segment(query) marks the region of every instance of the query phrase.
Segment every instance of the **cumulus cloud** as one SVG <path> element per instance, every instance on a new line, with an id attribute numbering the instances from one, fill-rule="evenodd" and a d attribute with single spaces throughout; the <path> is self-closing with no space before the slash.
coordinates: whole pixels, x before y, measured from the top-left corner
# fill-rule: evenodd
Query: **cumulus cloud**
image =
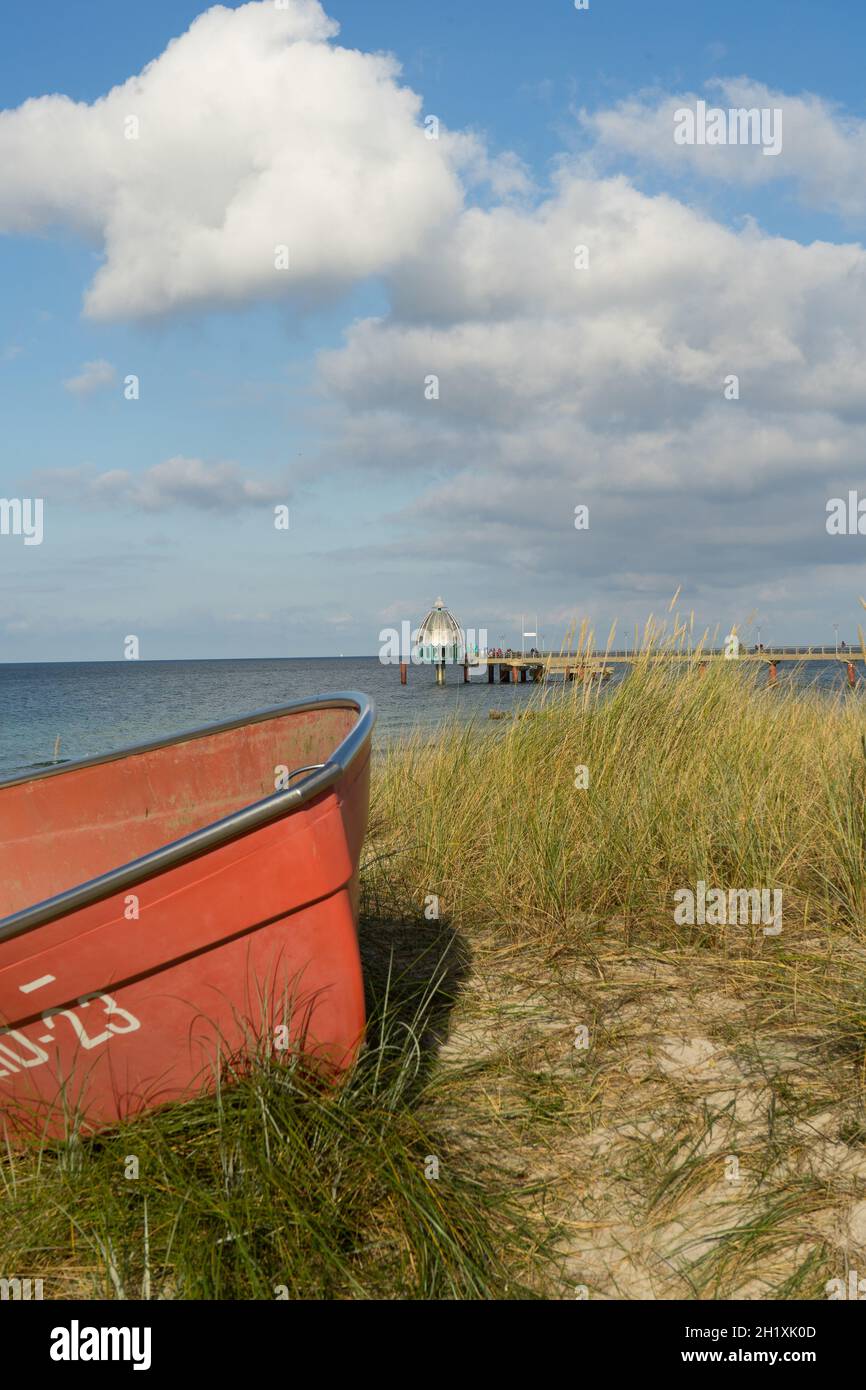
<path id="1" fill-rule="evenodd" d="M 113 386 L 116 380 L 116 371 L 112 364 L 103 359 L 85 362 L 78 374 L 64 381 L 63 386 L 69 393 L 80 396 L 87 396 L 101 389 L 105 389 Z"/>
<path id="2" fill-rule="evenodd" d="M 230 462 L 207 462 L 200 459 L 176 456 L 136 473 L 123 469 L 99 472 L 87 467 L 41 471 L 33 480 L 47 499 L 62 498 L 71 502 L 110 507 L 131 508 L 148 512 L 163 512 L 178 507 L 201 511 L 231 514 L 248 507 L 264 506 L 286 501 L 285 492 L 268 483 L 247 477 L 236 463 Z"/>
<path id="3" fill-rule="evenodd" d="M 702 178 L 747 186 L 789 179 L 803 203 L 861 221 L 866 214 L 866 121 L 847 115 L 838 105 L 813 94 L 790 95 L 743 77 L 712 80 L 704 93 L 652 93 L 626 100 L 612 108 L 580 113 L 582 124 L 595 140 L 598 152 L 631 156 L 674 173 L 698 173 Z M 765 157 L 760 144 L 676 144 L 674 140 L 674 113 L 681 109 L 695 110 L 698 100 L 706 101 L 708 109 L 781 111 L 782 148 L 777 156 Z"/>
<path id="4" fill-rule="evenodd" d="M 399 83 L 399 67 L 392 57 L 349 50 L 332 42 L 339 29 L 316 0 L 290 0 L 285 9 L 266 0 L 232 9 L 217 6 L 204 13 L 139 74 L 90 105 L 52 94 L 0 113 L 0 231 L 25 233 L 58 227 L 72 228 L 104 248 L 104 260 L 85 296 L 86 314 L 101 319 L 154 316 L 183 308 L 297 294 L 315 296 L 398 265 L 460 207 L 463 189 L 456 170 L 462 161 L 479 161 L 479 146 L 442 130 L 440 140 L 426 140 L 418 96 Z M 513 163 L 480 171 L 511 189 L 521 184 L 520 169 Z"/>
<path id="5" fill-rule="evenodd" d="M 485 559 L 507 552 L 510 567 L 543 574 L 572 572 L 579 555 L 580 573 L 645 588 L 689 572 L 719 582 L 844 558 L 824 531 L 824 498 L 861 477 L 866 435 L 866 255 L 860 245 L 801 244 L 748 227 L 734 231 L 668 196 L 647 196 L 622 177 L 600 180 L 562 169 L 555 192 L 535 208 L 469 209 L 455 226 L 433 274 L 407 268 L 395 275 L 393 313 L 353 324 L 342 348 L 319 356 L 321 386 L 344 406 L 338 456 L 404 477 L 417 471 L 419 499 L 398 518 L 414 552 Z M 572 514 L 579 503 L 591 506 L 591 531 L 576 538 Z M 425 380 L 438 376 L 439 398 L 426 400 Z M 740 399 L 725 399 L 726 381 L 736 375 Z M 577 246 L 588 248 L 588 267 L 576 269 Z"/>
<path id="6" fill-rule="evenodd" d="M 835 577 L 860 554 L 825 535 L 824 500 L 859 483 L 866 441 L 866 254 L 860 244 L 801 243 L 747 225 L 733 230 L 669 194 L 646 195 L 625 176 L 599 177 L 605 155 L 751 187 L 788 178 L 804 200 L 854 217 L 866 212 L 866 128 L 815 95 L 782 95 L 745 78 L 718 81 L 704 97 L 723 108 L 782 108 L 783 152 L 769 159 L 758 146 L 676 146 L 672 113 L 699 100 L 692 94 L 643 96 L 583 118 L 596 160 L 560 167 L 543 197 L 515 157 L 490 158 L 482 140 L 466 132 L 425 139 L 420 98 L 401 85 L 394 59 L 339 48 L 336 28 L 316 0 L 291 0 L 285 11 L 268 2 L 207 11 L 139 75 L 91 105 L 46 96 L 0 115 L 0 158 L 9 173 L 0 190 L 0 229 L 22 232 L 69 226 L 104 247 L 104 261 L 86 295 L 86 312 L 97 318 L 139 317 L 294 294 L 313 298 L 372 274 L 386 277 L 389 311 L 350 326 L 341 348 L 319 355 L 318 382 L 336 424 L 323 459 L 416 481 L 416 500 L 389 522 L 389 540 L 364 557 L 373 568 L 388 560 L 493 565 L 506 554 L 510 572 L 553 583 L 599 583 L 612 596 L 671 592 L 686 574 L 695 587 L 754 585 L 758 594 L 790 596 L 785 576 L 819 566 Z M 284 498 L 230 464 L 176 457 L 136 475 L 123 469 L 78 480 L 90 501 L 151 511 L 183 506 L 227 512 Z M 470 185 L 484 181 L 493 192 L 492 206 L 466 206 Z M 591 530 L 576 534 L 572 516 L 578 503 L 591 507 Z M 289 269 L 276 269 L 273 251 L 287 245 Z M 724 399 L 725 382 L 736 375 L 740 399 Z M 425 382 L 439 379 L 439 399 L 426 399 Z"/>

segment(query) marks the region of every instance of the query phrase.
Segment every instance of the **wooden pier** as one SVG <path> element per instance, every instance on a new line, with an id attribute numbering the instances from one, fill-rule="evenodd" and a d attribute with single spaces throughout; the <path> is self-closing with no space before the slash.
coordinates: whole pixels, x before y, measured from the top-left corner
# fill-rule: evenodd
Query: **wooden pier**
<path id="1" fill-rule="evenodd" d="M 737 656 L 727 656 L 724 649 L 705 649 L 694 651 L 662 651 L 649 653 L 631 650 L 596 651 L 567 654 L 559 653 L 484 655 L 455 665 L 463 671 L 463 682 L 468 683 L 472 675 L 487 666 L 487 681 L 493 685 L 497 680 L 501 683 L 539 683 L 552 676 L 561 676 L 563 680 L 608 679 L 616 665 L 632 665 L 641 659 L 664 664 L 682 662 L 696 664 L 699 670 L 706 670 L 709 664 L 721 661 L 763 663 L 768 667 L 769 683 L 776 684 L 779 663 L 836 662 L 846 668 L 848 684 L 854 686 L 858 678 L 855 664 L 862 659 L 862 653 L 831 647 L 783 647 L 773 649 L 741 650 Z M 446 662 L 426 663 L 433 666 L 437 683 L 445 684 Z M 409 663 L 400 663 L 401 684 L 407 684 Z"/>

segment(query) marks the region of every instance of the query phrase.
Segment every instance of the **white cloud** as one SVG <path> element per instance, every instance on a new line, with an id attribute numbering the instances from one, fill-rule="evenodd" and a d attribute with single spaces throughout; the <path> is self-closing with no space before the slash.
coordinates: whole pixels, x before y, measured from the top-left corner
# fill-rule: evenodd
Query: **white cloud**
<path id="1" fill-rule="evenodd" d="M 0 115 L 0 231 L 26 233 L 59 226 L 73 228 L 104 247 L 105 257 L 84 299 L 87 314 L 95 318 L 147 317 L 179 309 L 293 294 L 318 296 L 400 263 L 460 207 L 463 192 L 454 166 L 471 154 L 465 137 L 424 138 L 419 97 L 398 83 L 399 67 L 391 57 L 340 48 L 331 42 L 338 29 L 315 0 L 292 0 L 284 10 L 265 0 L 235 9 L 212 7 L 139 74 L 90 105 L 61 96 L 39 97 Z M 519 187 L 519 168 L 506 163 L 481 172 Z M 275 247 L 289 247 L 289 270 L 275 269 Z M 138 122 L 138 139 L 126 139 L 128 117 Z"/>
<path id="2" fill-rule="evenodd" d="M 47 499 L 61 498 L 80 504 L 137 509 L 148 512 L 163 512 L 178 507 L 230 514 L 248 507 L 266 506 L 286 500 L 285 489 L 245 476 L 237 464 L 230 462 L 209 463 L 200 459 L 176 456 L 136 473 L 123 469 L 98 472 L 86 467 L 40 471 L 33 480 Z"/>
<path id="3" fill-rule="evenodd" d="M 712 80 L 701 97 L 694 93 L 669 94 L 656 92 L 623 101 L 615 107 L 581 115 L 582 124 L 594 137 L 599 151 L 632 156 L 675 173 L 698 173 L 706 179 L 751 187 L 767 181 L 791 180 L 801 200 L 810 206 L 858 220 L 866 216 L 866 121 L 846 115 L 837 105 L 813 94 L 789 95 L 742 77 Z M 674 142 L 674 112 L 682 107 L 694 110 L 698 99 L 723 110 L 779 110 L 782 114 L 782 150 L 776 157 L 765 157 L 759 145 L 679 145 Z"/>
<path id="4" fill-rule="evenodd" d="M 752 222 L 735 231 L 668 195 L 645 196 L 625 176 L 602 178 L 562 165 L 549 195 L 530 207 L 527 173 L 513 157 L 493 159 L 471 133 L 425 140 L 420 99 L 400 85 L 394 60 L 338 48 L 333 24 L 314 0 L 294 0 L 287 11 L 267 3 L 207 11 L 144 72 L 90 106 L 50 96 L 0 115 L 0 158 L 11 173 L 0 189 L 0 230 L 29 231 L 64 223 L 105 245 L 105 260 L 87 294 L 86 310 L 95 317 L 144 316 L 289 294 L 320 296 L 369 274 L 384 274 L 392 302 L 387 316 L 353 324 L 341 349 L 319 356 L 319 382 L 329 401 L 342 406 L 330 458 L 417 480 L 416 496 L 369 559 L 427 561 L 431 574 L 450 561 L 494 566 L 506 556 L 509 573 L 548 582 L 603 580 L 611 594 L 673 590 L 683 574 L 725 590 L 756 581 L 768 595 L 787 573 L 852 562 L 825 534 L 823 501 L 860 481 L 866 445 L 866 254 L 860 245 L 811 244 L 763 234 Z M 805 200 L 855 216 L 866 211 L 866 123 L 846 119 L 817 96 L 788 97 L 740 78 L 711 87 L 717 105 L 782 107 L 784 138 L 780 157 L 767 159 L 758 147 L 676 146 L 672 113 L 696 97 L 653 95 L 584 118 L 599 157 L 622 154 L 746 186 L 790 178 Z M 175 457 L 139 475 L 121 469 L 80 483 L 88 500 L 154 511 L 183 506 L 226 511 L 285 499 L 230 464 Z M 499 205 L 465 208 L 463 188 L 486 180 Z M 577 540 L 571 518 L 578 502 L 591 506 L 591 529 Z M 290 245 L 291 271 L 274 271 L 273 246 Z M 724 401 L 723 382 L 737 374 L 741 399 Z M 424 400 L 424 381 L 439 376 L 440 400 Z M 140 119 L 140 139 L 123 139 L 128 115 Z M 589 269 L 574 268 L 577 245 L 589 247 Z"/>
<path id="5" fill-rule="evenodd" d="M 486 563 L 507 553 L 510 570 L 552 573 L 617 576 L 641 574 L 644 587 L 689 573 L 719 580 L 841 557 L 824 533 L 824 500 L 844 480 L 857 486 L 866 449 L 866 254 L 859 245 L 801 244 L 748 227 L 736 232 L 666 196 L 647 197 L 622 178 L 592 179 L 563 168 L 555 193 L 537 207 L 466 211 L 443 246 L 434 272 L 420 263 L 395 275 L 393 314 L 353 325 L 342 348 L 319 356 L 320 384 L 344 407 L 337 456 L 404 477 L 416 471 L 419 499 L 397 519 L 413 554 Z M 591 506 L 591 531 L 576 541 L 572 509 L 581 502 Z M 724 399 L 725 378 L 739 376 L 740 400 Z M 575 269 L 574 246 L 589 246 L 589 269 Z M 440 399 L 425 400 L 424 381 L 438 375 Z"/>
<path id="6" fill-rule="evenodd" d="M 114 367 L 107 361 L 103 359 L 85 362 L 78 374 L 64 381 L 64 388 L 72 394 L 80 396 L 90 395 L 99 390 L 113 386 L 116 380 L 116 372 Z"/>

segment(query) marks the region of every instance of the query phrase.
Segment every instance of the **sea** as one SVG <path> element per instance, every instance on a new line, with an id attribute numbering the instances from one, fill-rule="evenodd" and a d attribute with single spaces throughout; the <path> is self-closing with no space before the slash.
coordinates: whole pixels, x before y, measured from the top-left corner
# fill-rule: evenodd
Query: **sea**
<path id="1" fill-rule="evenodd" d="M 542 685 L 488 683 L 485 672 L 464 685 L 461 666 L 448 666 L 445 686 L 437 686 L 431 666 L 410 666 L 407 686 L 400 686 L 399 668 L 372 657 L 37 663 L 0 664 L 0 779 L 53 763 L 107 753 L 216 722 L 323 693 L 357 690 L 372 696 L 379 713 L 374 744 L 380 749 L 409 734 L 429 735 L 448 719 L 472 722 L 480 732 L 502 728 L 489 720 L 491 710 L 513 713 L 541 699 Z M 844 687 L 844 667 L 831 660 L 796 669 L 779 666 L 780 684 L 790 681 L 831 693 Z M 618 666 L 606 690 L 612 689 L 628 670 Z"/>

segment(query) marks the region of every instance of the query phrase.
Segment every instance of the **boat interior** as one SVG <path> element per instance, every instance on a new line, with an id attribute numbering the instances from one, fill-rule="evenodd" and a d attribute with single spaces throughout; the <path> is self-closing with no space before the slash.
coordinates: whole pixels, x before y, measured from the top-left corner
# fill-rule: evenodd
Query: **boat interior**
<path id="1" fill-rule="evenodd" d="M 181 735 L 166 742 L 62 767 L 0 785 L 0 919 L 139 858 L 275 794 L 279 772 L 326 763 L 359 718 L 355 708 L 322 706 L 312 710 L 297 710 L 241 722 L 209 732 Z"/>

